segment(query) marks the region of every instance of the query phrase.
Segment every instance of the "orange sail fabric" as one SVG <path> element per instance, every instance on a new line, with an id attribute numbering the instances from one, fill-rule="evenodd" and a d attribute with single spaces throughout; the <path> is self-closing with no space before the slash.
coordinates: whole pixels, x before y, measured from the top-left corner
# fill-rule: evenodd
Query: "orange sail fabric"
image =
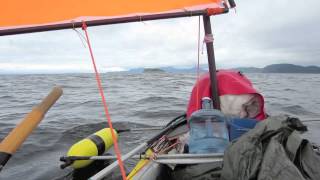
<path id="1" fill-rule="evenodd" d="M 225 8 L 223 4 L 224 0 L 2 0 L 1 4 L 0 19 L 0 30 L 6 29 L 47 25 L 71 22 L 76 22 L 92 20 L 107 19 L 122 17 L 127 17 L 152 14 L 158 14 L 172 12 L 179 12 L 200 10 L 204 10 L 210 8 L 221 9 Z"/>

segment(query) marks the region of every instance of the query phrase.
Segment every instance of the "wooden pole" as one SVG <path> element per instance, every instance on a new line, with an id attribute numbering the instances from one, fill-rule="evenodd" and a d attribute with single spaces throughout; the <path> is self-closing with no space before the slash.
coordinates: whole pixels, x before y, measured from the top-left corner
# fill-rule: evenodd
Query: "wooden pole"
<path id="1" fill-rule="evenodd" d="M 162 19 L 175 18 L 186 17 L 204 15 L 202 14 L 207 14 L 207 10 L 197 10 L 193 11 L 175 12 L 174 12 L 159 14 L 143 15 L 139 16 L 139 15 L 131 17 L 122 17 L 106 19 L 86 21 L 87 26 L 95 26 L 104 25 L 115 24 L 124 23 L 135 22 L 146 21 Z M 21 34 L 26 33 L 30 33 L 48 31 L 56 30 L 69 29 L 78 28 L 82 27 L 82 22 L 69 22 L 65 23 L 61 23 L 48 25 L 44 25 L 25 27 L 9 29 L 0 29 L 0 36 L 9 35 Z M 227 13 L 228 12 L 228 8 L 226 6 L 223 12 L 218 12 L 217 14 Z"/>
<path id="2" fill-rule="evenodd" d="M 215 108 L 220 110 L 220 101 L 218 93 L 218 82 L 217 84 L 216 70 L 215 57 L 213 43 L 212 41 L 210 42 L 206 42 L 206 46 L 208 59 L 209 70 L 211 83 L 211 91 L 212 97 L 211 97 L 214 103 L 214 106 Z M 204 28 L 206 36 L 211 35 L 212 35 L 211 25 L 210 20 L 210 16 L 205 15 L 203 16 Z"/>
<path id="3" fill-rule="evenodd" d="M 62 89 L 59 87 L 55 87 L 51 92 L 38 106 L 34 107 L 30 113 L 16 126 L 0 144 L 0 171 L 2 168 L 7 162 L 10 158 L 17 150 L 22 144 L 25 140 L 32 132 L 37 126 L 44 117 L 46 113 L 49 109 L 59 98 L 62 94 Z"/>

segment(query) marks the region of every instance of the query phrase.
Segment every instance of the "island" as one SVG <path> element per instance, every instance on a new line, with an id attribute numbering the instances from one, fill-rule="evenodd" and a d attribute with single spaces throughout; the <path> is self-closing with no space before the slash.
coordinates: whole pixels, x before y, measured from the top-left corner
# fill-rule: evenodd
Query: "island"
<path id="1" fill-rule="evenodd" d="M 143 73 L 165 73 L 165 71 L 161 69 L 157 68 L 144 68 Z"/>
<path id="2" fill-rule="evenodd" d="M 232 69 L 240 71 L 244 73 L 301 73 L 316 74 L 320 74 L 320 67 L 316 66 L 303 66 L 291 64 L 286 64 L 282 63 L 284 64 L 273 64 L 266 66 L 262 68 L 252 67 L 242 67 L 232 68 Z M 165 73 L 163 72 L 170 73 L 196 73 L 198 68 L 194 67 L 188 68 L 178 67 L 166 66 L 168 67 L 150 68 L 136 68 L 128 70 L 128 72 L 133 73 Z M 199 70 L 201 73 L 206 72 L 208 71 L 208 67 L 205 67 L 208 65 L 201 65 Z"/>
<path id="3" fill-rule="evenodd" d="M 291 64 L 273 64 L 271 65 L 266 66 L 263 68 L 249 67 L 245 67 L 233 68 L 235 69 L 245 73 L 300 73 L 319 74 L 320 72 L 320 67 L 316 66 L 302 66 Z"/>

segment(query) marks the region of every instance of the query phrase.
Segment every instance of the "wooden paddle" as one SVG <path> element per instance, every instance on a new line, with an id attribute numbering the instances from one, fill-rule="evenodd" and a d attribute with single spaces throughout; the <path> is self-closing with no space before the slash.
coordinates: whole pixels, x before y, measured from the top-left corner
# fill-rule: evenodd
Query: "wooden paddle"
<path id="1" fill-rule="evenodd" d="M 17 150 L 22 144 L 25 140 L 32 132 L 37 126 L 44 117 L 46 113 L 49 109 L 59 98 L 62 94 L 62 92 L 63 92 L 61 87 L 54 87 L 50 94 L 38 105 L 34 107 L 30 113 L 26 115 L 26 116 L 5 138 L 0 144 L 0 171 L 4 166 L 10 158 Z"/>

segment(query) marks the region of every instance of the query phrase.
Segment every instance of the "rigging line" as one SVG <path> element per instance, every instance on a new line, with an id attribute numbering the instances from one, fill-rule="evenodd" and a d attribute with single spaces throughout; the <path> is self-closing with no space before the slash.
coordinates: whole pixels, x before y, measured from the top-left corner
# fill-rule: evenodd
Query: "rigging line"
<path id="1" fill-rule="evenodd" d="M 73 28 L 72 29 L 76 32 L 78 36 L 81 41 L 81 42 L 84 47 L 85 49 L 86 47 L 86 39 L 83 34 L 80 34 L 82 33 L 78 31 L 75 26 L 74 21 L 71 21 Z"/>
<path id="2" fill-rule="evenodd" d="M 179 144 L 181 144 L 181 142 L 177 140 L 176 142 L 172 144 L 167 147 L 166 147 L 157 154 L 160 154 L 165 153 L 165 152 L 178 145 Z"/>
<path id="3" fill-rule="evenodd" d="M 116 135 L 113 129 L 111 118 L 109 113 L 108 108 L 104 94 L 100 76 L 98 71 L 96 65 L 93 53 L 90 42 L 87 30 L 87 26 L 85 22 L 83 20 L 82 25 L 82 30 L 85 32 L 86 40 L 89 50 L 91 57 L 92 62 L 94 69 L 97 82 L 97 83 L 102 100 L 106 117 L 108 122 L 109 127 L 111 130 L 112 139 L 114 143 L 114 149 L 118 160 L 121 173 L 122 177 L 123 180 L 127 180 L 126 175 L 126 174 L 123 163 L 121 157 L 121 153 L 116 139 Z"/>
<path id="4" fill-rule="evenodd" d="M 199 78 L 200 75 L 199 74 L 200 58 L 200 24 L 201 22 L 200 17 L 199 15 L 198 24 L 198 39 L 197 46 L 198 44 L 197 55 L 197 72 L 196 93 L 197 98 L 195 99 L 197 99 L 196 104 L 196 108 L 197 110 L 200 109 L 199 104 Z"/>
<path id="5" fill-rule="evenodd" d="M 141 15 L 139 15 L 139 16 L 140 21 L 138 22 L 144 23 L 142 24 L 147 25 L 146 22 L 144 22 Z"/>

